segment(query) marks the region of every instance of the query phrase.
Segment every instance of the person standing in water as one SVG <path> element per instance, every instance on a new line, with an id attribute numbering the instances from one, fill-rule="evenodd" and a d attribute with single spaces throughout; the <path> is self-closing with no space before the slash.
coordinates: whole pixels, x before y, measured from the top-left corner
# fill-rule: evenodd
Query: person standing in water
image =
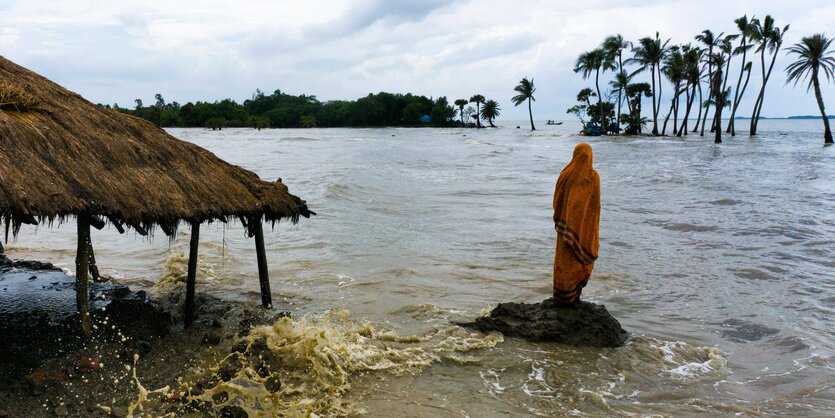
<path id="1" fill-rule="evenodd" d="M 579 301 L 579 297 L 590 276 L 598 255 L 599 242 L 600 184 L 599 176 L 592 166 L 592 147 L 586 143 L 580 143 L 575 147 L 572 160 L 561 172 L 556 184 L 553 202 L 555 228 L 557 233 L 556 253 L 554 261 L 553 282 L 553 300 L 562 304 L 572 304 Z"/>

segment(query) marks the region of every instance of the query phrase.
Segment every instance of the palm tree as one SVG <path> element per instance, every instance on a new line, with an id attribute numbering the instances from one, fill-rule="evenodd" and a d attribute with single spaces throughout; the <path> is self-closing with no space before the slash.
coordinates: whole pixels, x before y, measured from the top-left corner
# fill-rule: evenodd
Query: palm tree
<path id="1" fill-rule="evenodd" d="M 607 128 L 605 122 L 605 112 L 603 111 L 602 98 L 599 85 L 599 76 L 601 71 L 612 70 L 616 68 L 613 61 L 609 59 L 603 48 L 598 48 L 591 51 L 586 52 L 580 55 L 577 60 L 574 71 L 577 72 L 582 72 L 583 79 L 587 79 L 593 71 L 595 74 L 595 83 L 598 100 L 598 106 L 601 130 L 605 133 Z"/>
<path id="2" fill-rule="evenodd" d="M 714 85 L 714 99 L 712 103 L 716 105 L 718 102 L 717 94 L 729 91 L 727 84 L 729 79 L 726 75 L 730 73 L 730 66 L 733 55 L 733 41 L 739 36 L 735 34 L 725 36 L 719 46 L 719 51 L 714 55 L 713 59 L 716 66 L 716 74 L 722 74 L 719 78 L 723 80 L 720 85 Z M 710 132 L 714 132 L 721 124 L 721 109 L 717 108 L 714 114 L 714 118 L 711 127 Z M 726 106 L 731 100 L 724 100 Z"/>
<path id="3" fill-rule="evenodd" d="M 477 106 L 475 116 L 476 114 L 477 128 L 483 128 L 482 124 L 480 122 L 480 106 L 485 100 L 484 96 L 479 94 L 475 94 L 477 95 L 473 95 L 470 99 L 469 102 L 475 103 Z"/>
<path id="4" fill-rule="evenodd" d="M 713 103 L 716 108 L 716 112 L 714 120 L 715 143 L 722 143 L 721 136 L 722 132 L 721 125 L 721 118 L 723 109 L 728 106 L 730 99 L 730 88 L 724 87 L 723 74 L 723 66 L 727 65 L 725 64 L 726 55 L 724 52 L 719 52 L 714 55 L 713 60 L 716 66 L 717 70 L 714 75 L 713 86 L 715 92 Z M 727 59 L 731 59 L 729 55 Z"/>
<path id="5" fill-rule="evenodd" d="M 611 61 L 617 60 L 619 71 L 617 77 L 620 82 L 617 86 L 618 96 L 617 114 L 616 115 L 618 129 L 620 127 L 620 123 L 621 107 L 624 89 L 626 88 L 627 82 L 622 82 L 628 79 L 624 71 L 623 60 L 622 56 L 624 49 L 631 48 L 632 43 L 624 40 L 623 36 L 619 34 L 605 38 L 602 47 L 607 54 L 607 58 Z"/>
<path id="6" fill-rule="evenodd" d="M 626 62 L 631 63 L 638 63 L 641 67 L 639 71 L 649 67 L 651 71 L 651 79 L 653 95 L 653 135 L 658 135 L 658 114 L 660 110 L 661 100 L 661 78 L 660 65 L 668 51 L 667 46 L 669 39 L 662 44 L 657 31 L 655 38 L 646 37 L 640 39 L 637 46 L 633 48 L 634 57 Z M 658 74 L 658 84 L 656 87 L 656 69 L 659 69 Z"/>
<path id="7" fill-rule="evenodd" d="M 666 135 L 666 128 L 670 117 L 675 111 L 674 131 L 677 131 L 678 107 L 678 101 L 681 91 L 681 82 L 683 78 L 684 68 L 684 61 L 680 46 L 675 45 L 671 47 L 670 52 L 665 58 L 661 71 L 674 86 L 674 90 L 670 108 L 668 114 L 665 119 L 662 130 L 661 135 Z"/>
<path id="8" fill-rule="evenodd" d="M 751 34 L 754 30 L 754 23 L 757 19 L 749 22 L 747 15 L 743 16 L 734 20 L 739 31 L 740 45 L 732 52 L 736 55 L 742 54 L 742 60 L 738 79 L 734 96 L 730 118 L 726 132 L 735 137 L 735 115 L 745 89 L 741 87 L 743 76 L 746 72 L 746 68 L 750 68 L 747 61 L 747 53 L 751 46 L 748 42 L 753 39 Z M 750 72 L 747 74 L 750 76 Z"/>
<path id="9" fill-rule="evenodd" d="M 713 32 L 709 30 L 704 30 L 703 32 L 695 37 L 696 40 L 703 43 L 707 48 L 707 53 L 705 57 L 708 67 L 708 96 L 707 101 L 703 105 L 705 108 L 704 115 L 701 122 L 701 130 L 700 135 L 704 137 L 704 128 L 710 108 L 711 101 L 714 95 L 713 86 L 713 54 L 714 48 L 718 48 L 722 41 L 724 33 L 720 33 L 718 36 L 714 36 Z"/>
<path id="10" fill-rule="evenodd" d="M 774 19 L 768 14 L 761 25 L 759 21 L 751 22 L 754 24 L 753 37 L 755 41 L 759 42 L 759 46 L 756 52 L 760 52 L 762 75 L 762 85 L 755 105 L 750 128 L 750 135 L 756 135 L 758 123 L 764 100 L 765 89 L 773 68 L 777 56 L 782 46 L 785 33 L 789 29 L 789 25 L 784 26 L 782 30 L 774 25 Z M 765 69 L 765 52 L 767 48 L 772 54 L 772 58 L 767 73 Z"/>
<path id="11" fill-rule="evenodd" d="M 618 97 L 619 95 L 618 104 L 618 113 L 621 114 L 621 106 L 624 101 L 626 102 L 628 112 L 631 113 L 632 111 L 631 104 L 627 97 L 625 93 L 625 89 L 630 85 L 632 76 L 623 72 L 615 74 L 614 79 L 609 82 L 609 86 L 611 87 L 612 91 L 618 91 Z M 618 122 L 618 126 L 620 126 L 620 122 Z M 620 95 L 622 91 L 624 94 Z"/>
<path id="12" fill-rule="evenodd" d="M 635 83 L 633 84 L 629 84 L 625 89 L 627 98 L 630 102 L 631 111 L 630 116 L 631 126 L 626 127 L 626 133 L 641 133 L 646 119 L 641 116 L 642 106 L 642 97 L 652 97 L 652 91 L 650 85 L 647 83 Z"/>
<path id="13" fill-rule="evenodd" d="M 801 42 L 789 48 L 787 53 L 797 55 L 798 59 L 786 68 L 788 76 L 787 83 L 794 81 L 795 86 L 802 79 L 810 78 L 807 91 L 814 88 L 816 98 L 823 120 L 825 130 L 824 134 L 825 144 L 833 144 L 833 139 L 820 88 L 819 76 L 822 71 L 828 82 L 835 78 L 835 58 L 830 47 L 833 40 L 822 34 L 817 34 L 802 38 Z"/>
<path id="14" fill-rule="evenodd" d="M 493 123 L 493 119 L 497 118 L 500 114 L 500 107 L 497 101 L 491 99 L 486 101 L 483 108 L 481 108 L 481 117 L 487 119 L 491 127 L 496 127 Z"/>
<path id="15" fill-rule="evenodd" d="M 529 114 L 531 126 L 531 130 L 535 130 L 535 128 L 532 116 L 531 101 L 535 101 L 533 94 L 536 90 L 533 79 L 528 80 L 525 76 L 513 90 L 520 94 L 513 97 L 512 100 L 515 106 L 517 106 L 528 100 Z"/>
<path id="16" fill-rule="evenodd" d="M 676 135 L 680 137 L 687 134 L 688 122 L 693 103 L 695 101 L 697 86 L 700 88 L 700 82 L 702 74 L 702 69 L 700 65 L 703 52 L 702 48 L 693 47 L 688 44 L 683 49 L 683 64 L 684 62 L 683 75 L 684 79 L 688 87 L 685 87 L 686 99 L 686 110 L 681 127 Z"/>
<path id="17" fill-rule="evenodd" d="M 454 103 L 459 109 L 459 114 L 461 119 L 462 127 L 464 124 L 464 106 L 466 106 L 469 102 L 465 99 L 456 99 Z"/>
<path id="18" fill-rule="evenodd" d="M 590 98 L 592 97 L 596 97 L 597 96 L 595 92 L 591 89 L 589 88 L 582 88 L 579 93 L 578 91 L 577 100 L 579 102 L 586 102 L 588 108 L 591 108 Z"/>

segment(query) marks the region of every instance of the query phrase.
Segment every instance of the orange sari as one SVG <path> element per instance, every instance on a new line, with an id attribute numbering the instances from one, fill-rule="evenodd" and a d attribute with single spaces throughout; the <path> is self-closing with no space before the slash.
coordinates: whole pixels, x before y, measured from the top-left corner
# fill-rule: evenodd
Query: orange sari
<path id="1" fill-rule="evenodd" d="M 572 161 L 562 170 L 556 184 L 553 202 L 555 228 L 557 232 L 557 240 L 553 279 L 554 299 L 559 302 L 568 304 L 577 300 L 590 277 L 598 252 L 599 245 L 600 183 L 599 176 L 592 166 L 593 155 L 590 145 L 582 143 L 575 147 Z"/>

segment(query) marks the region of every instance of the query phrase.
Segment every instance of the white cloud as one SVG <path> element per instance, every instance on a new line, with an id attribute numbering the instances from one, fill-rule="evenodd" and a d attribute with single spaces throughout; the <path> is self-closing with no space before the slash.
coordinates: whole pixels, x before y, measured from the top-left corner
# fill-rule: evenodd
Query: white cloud
<path id="1" fill-rule="evenodd" d="M 312 94 L 324 99 L 353 99 L 376 91 L 409 92 L 431 96 L 468 97 L 478 92 L 503 104 L 503 119 L 524 118 L 524 110 L 511 106 L 512 87 L 524 76 L 534 77 L 538 88 L 534 115 L 543 118 L 565 117 L 565 109 L 572 105 L 576 91 L 589 84 L 571 71 L 577 54 L 597 46 L 607 34 L 620 33 L 632 40 L 658 32 L 678 43 L 688 42 L 703 29 L 732 32 L 734 18 L 743 14 L 762 16 L 770 12 L 780 25 L 792 23 L 786 44 L 797 42 L 801 36 L 835 28 L 835 7 L 828 1 L 808 0 L 799 8 L 796 2 L 743 0 L 735 2 L 710 0 L 688 1 L 587 0 L 582 2 L 547 0 L 489 0 L 467 1 L 414 0 L 403 1 L 367 0 L 249 1 L 245 3 L 215 0 L 102 2 L 90 0 L 69 2 L 27 0 L 0 3 L 0 53 L 96 101 L 129 105 L 135 97 L 149 101 L 157 91 L 170 100 L 185 101 L 247 98 L 255 88 Z M 816 112 L 816 105 L 803 90 L 783 86 L 782 70 L 790 59 L 779 56 L 764 112 L 765 116 Z M 758 89 L 758 68 L 756 64 L 749 91 Z M 835 100 L 831 84 L 823 92 L 828 100 Z M 749 113 L 744 101 L 740 113 Z"/>

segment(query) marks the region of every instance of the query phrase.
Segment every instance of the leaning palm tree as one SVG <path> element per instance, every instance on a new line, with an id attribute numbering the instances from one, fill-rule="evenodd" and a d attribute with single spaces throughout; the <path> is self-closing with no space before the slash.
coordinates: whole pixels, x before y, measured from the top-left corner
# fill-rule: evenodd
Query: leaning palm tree
<path id="1" fill-rule="evenodd" d="M 700 82 L 702 75 L 702 69 L 700 65 L 703 52 L 701 48 L 691 46 L 688 43 L 683 49 L 683 76 L 686 83 L 685 91 L 686 97 L 686 108 L 683 120 L 681 126 L 676 135 L 680 137 L 687 134 L 688 124 L 692 107 L 696 97 L 697 85 L 700 89 Z"/>
<path id="2" fill-rule="evenodd" d="M 724 77 L 724 72 L 723 68 L 725 65 L 726 54 L 722 52 L 717 52 L 712 59 L 717 69 L 715 73 L 712 82 L 715 93 L 712 103 L 716 108 L 714 120 L 715 143 L 722 143 L 721 136 L 722 132 L 721 123 L 723 110 L 730 104 L 730 88 L 724 87 L 727 77 Z M 731 57 L 727 55 L 728 61 Z"/>
<path id="3" fill-rule="evenodd" d="M 798 59 L 787 67 L 787 84 L 793 81 L 796 86 L 799 81 L 809 79 L 807 92 L 814 87 L 816 99 L 823 119 L 825 144 L 833 144 L 833 139 L 820 88 L 819 76 L 822 71 L 828 82 L 835 78 L 835 51 L 829 50 L 833 40 L 822 34 L 816 34 L 809 37 L 802 38 L 801 42 L 789 48 L 787 53 L 797 55 Z"/>
<path id="4" fill-rule="evenodd" d="M 670 53 L 666 56 L 661 69 L 661 73 L 667 78 L 674 87 L 673 95 L 670 108 L 667 116 L 665 117 L 661 133 L 662 136 L 666 134 L 667 125 L 671 116 L 675 111 L 674 132 L 677 131 L 677 125 L 679 105 L 678 105 L 681 92 L 681 83 L 684 77 L 684 59 L 681 50 L 683 46 L 675 45 L 670 48 Z"/>
<path id="5" fill-rule="evenodd" d="M 740 41 L 739 45 L 732 53 L 736 55 L 742 54 L 742 61 L 734 95 L 733 103 L 731 107 L 731 112 L 726 132 L 735 137 L 735 118 L 737 109 L 745 90 L 742 86 L 742 81 L 746 71 L 746 67 L 750 68 L 747 58 L 747 53 L 751 48 L 749 41 L 753 41 L 754 23 L 758 20 L 749 21 L 747 14 L 734 20 L 739 31 L 739 37 Z M 747 75 L 750 76 L 750 71 Z"/>
<path id="6" fill-rule="evenodd" d="M 454 103 L 459 109 L 459 114 L 461 119 L 462 127 L 464 124 L 464 106 L 466 106 L 469 102 L 465 99 L 456 99 Z"/>
<path id="7" fill-rule="evenodd" d="M 627 109 L 630 114 L 632 111 L 631 103 L 625 93 L 626 88 L 630 85 L 631 81 L 632 75 L 625 73 L 618 73 L 614 75 L 614 79 L 609 82 L 609 87 L 610 85 L 612 91 L 618 91 L 619 98 L 618 103 L 618 113 L 621 114 L 621 107 L 623 102 L 625 101 L 627 105 Z M 621 97 L 621 90 L 624 93 Z M 620 124 L 618 121 L 618 127 Z"/>
<path id="8" fill-rule="evenodd" d="M 484 96 L 479 94 L 475 94 L 477 95 L 473 95 L 470 99 L 469 102 L 475 103 L 477 106 L 475 115 L 476 115 L 477 128 L 483 128 L 483 126 L 480 122 L 480 106 L 485 100 Z"/>
<path id="9" fill-rule="evenodd" d="M 661 102 L 661 75 L 660 66 L 666 55 L 668 50 L 667 46 L 669 39 L 662 44 L 657 31 L 655 38 L 646 37 L 639 40 L 638 45 L 633 48 L 634 57 L 626 61 L 630 63 L 636 63 L 640 65 L 638 72 L 649 67 L 651 71 L 651 79 L 653 95 L 653 126 L 652 135 L 658 135 L 658 114 L 660 110 Z M 658 74 L 658 80 L 656 86 L 656 69 Z"/>
<path id="10" fill-rule="evenodd" d="M 775 26 L 773 18 L 768 14 L 761 25 L 758 21 L 752 22 L 754 26 L 753 35 L 754 40 L 760 43 L 757 50 L 760 54 L 762 73 L 762 81 L 761 88 L 754 109 L 752 116 L 750 130 L 750 135 L 755 135 L 758 127 L 758 123 L 764 100 L 765 89 L 771 74 L 777 56 L 782 46 L 785 33 L 790 28 L 788 24 L 781 29 Z M 765 52 L 767 48 L 772 53 L 771 62 L 768 71 L 765 70 Z"/>
<path id="11" fill-rule="evenodd" d="M 486 101 L 480 111 L 481 117 L 487 119 L 487 120 L 491 127 L 495 127 L 493 120 L 499 116 L 501 110 L 499 105 L 496 101 L 491 99 Z"/>
<path id="12" fill-rule="evenodd" d="M 623 99 L 623 93 L 627 83 L 622 81 L 627 80 L 627 76 L 624 71 L 623 58 L 623 51 L 628 48 L 632 48 L 632 43 L 625 40 L 622 35 L 618 34 L 606 38 L 603 43 L 602 47 L 606 53 L 609 60 L 613 62 L 616 60 L 618 64 L 619 71 L 616 77 L 619 79 L 620 83 L 615 87 L 618 92 L 618 101 L 616 117 L 616 122 L 619 129 L 620 127 L 621 106 Z"/>
<path id="13" fill-rule="evenodd" d="M 707 101 L 703 105 L 705 108 L 704 114 L 701 123 L 701 128 L 700 135 L 704 137 L 704 128 L 710 108 L 711 101 L 714 95 L 713 86 L 713 56 L 714 48 L 718 48 L 722 41 L 724 32 L 716 36 L 709 30 L 705 30 L 694 38 L 704 44 L 707 48 L 707 53 L 704 57 L 707 62 L 708 70 L 708 94 Z"/>
<path id="14" fill-rule="evenodd" d="M 599 121 L 601 129 L 604 133 L 606 132 L 605 115 L 602 105 L 602 96 L 599 85 L 599 76 L 601 71 L 612 70 L 616 68 L 613 61 L 609 59 L 604 49 L 598 48 L 591 51 L 586 52 L 580 55 L 577 60 L 574 71 L 582 73 L 583 79 L 588 79 L 593 72 L 595 75 L 595 83 L 598 99 Z"/>
<path id="15" fill-rule="evenodd" d="M 528 100 L 529 114 L 531 126 L 531 130 L 535 130 L 532 114 L 531 101 L 535 101 L 533 94 L 536 90 L 533 79 L 528 80 L 525 76 L 514 89 L 518 94 L 511 99 L 516 107 Z"/>

